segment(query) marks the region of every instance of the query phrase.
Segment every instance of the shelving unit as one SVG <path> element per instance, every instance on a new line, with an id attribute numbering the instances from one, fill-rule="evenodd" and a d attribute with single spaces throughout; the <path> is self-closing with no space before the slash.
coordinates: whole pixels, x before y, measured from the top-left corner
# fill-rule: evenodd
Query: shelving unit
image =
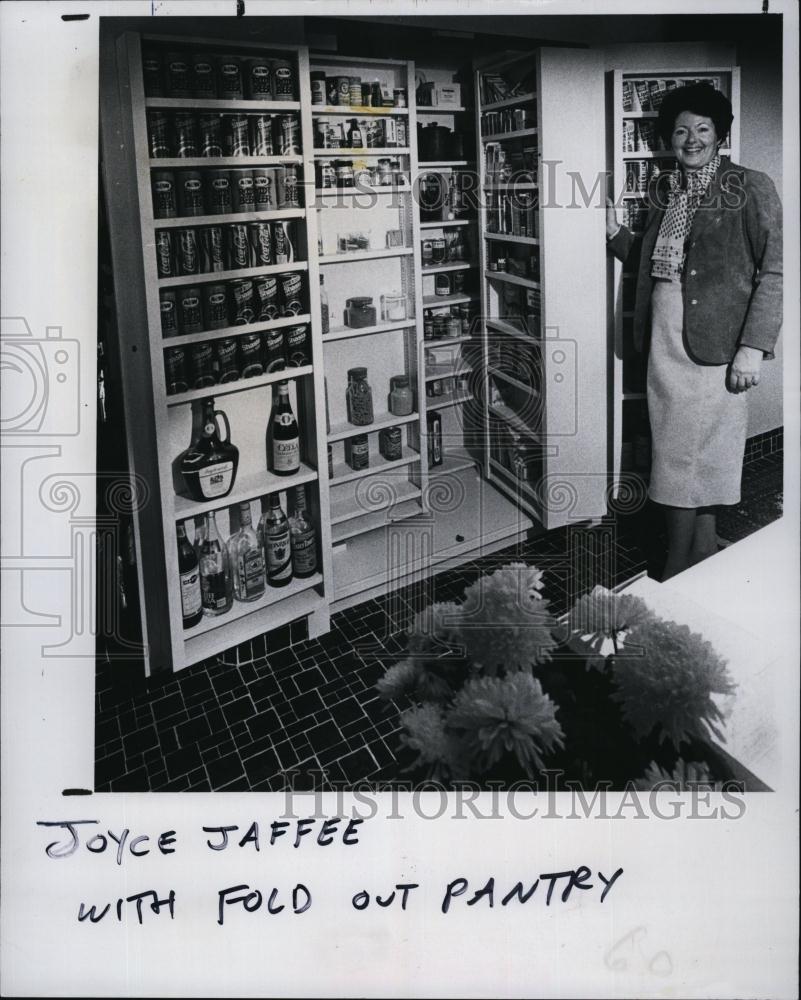
<path id="1" fill-rule="evenodd" d="M 648 179 L 654 169 L 669 170 L 675 166 L 672 151 L 653 147 L 658 144 L 654 130 L 661 94 L 670 88 L 701 80 L 708 81 L 722 91 L 733 104 L 734 121 L 728 143 L 720 152 L 736 161 L 739 157 L 739 104 L 740 90 L 739 67 L 728 66 L 721 68 L 693 68 L 677 70 L 637 69 L 616 70 L 611 73 L 609 119 L 611 123 L 612 143 L 611 153 L 612 187 L 618 207 L 622 207 L 621 220 L 639 236 L 647 212 L 646 197 Z M 634 472 L 647 478 L 649 448 L 644 366 L 642 358 L 635 353 L 633 343 L 633 297 L 635 273 L 610 255 L 608 263 L 608 290 L 611 369 L 610 380 L 610 410 L 609 473 L 614 496 L 618 493 L 621 477 Z"/>

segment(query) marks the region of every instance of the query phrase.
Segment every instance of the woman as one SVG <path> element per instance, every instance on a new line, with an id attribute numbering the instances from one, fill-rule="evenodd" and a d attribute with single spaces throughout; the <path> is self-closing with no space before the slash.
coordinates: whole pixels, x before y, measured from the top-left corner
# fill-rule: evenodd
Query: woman
<path id="1" fill-rule="evenodd" d="M 782 310 L 782 253 L 781 206 L 774 185 L 765 174 L 736 165 L 719 154 L 733 121 L 732 107 L 725 95 L 702 83 L 667 92 L 660 108 L 656 129 L 675 155 L 677 169 L 660 173 L 649 186 L 649 208 L 641 246 L 634 315 L 634 343 L 638 351 L 648 348 L 647 400 L 652 434 L 652 467 L 648 495 L 666 510 L 668 551 L 663 580 L 717 552 L 715 507 L 738 502 L 747 423 L 747 393 L 759 383 L 762 359 L 770 356 L 780 331 Z M 613 204 L 607 201 L 607 240 L 610 248 L 621 261 L 628 257 L 636 237 L 618 222 Z"/>

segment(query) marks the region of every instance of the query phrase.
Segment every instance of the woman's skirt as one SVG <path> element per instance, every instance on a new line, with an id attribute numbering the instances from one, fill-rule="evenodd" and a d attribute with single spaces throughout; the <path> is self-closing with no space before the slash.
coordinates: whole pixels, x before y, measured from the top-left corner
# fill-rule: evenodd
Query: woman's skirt
<path id="1" fill-rule="evenodd" d="M 702 365 L 692 360 L 685 349 L 683 334 L 683 290 L 679 282 L 655 281 L 652 295 L 652 326 L 647 379 L 647 398 L 652 437 L 652 462 L 649 491 L 652 500 L 665 505 L 687 508 L 734 504 L 740 501 L 740 487 L 747 426 L 747 392 L 733 393 L 726 388 L 728 365 Z"/>

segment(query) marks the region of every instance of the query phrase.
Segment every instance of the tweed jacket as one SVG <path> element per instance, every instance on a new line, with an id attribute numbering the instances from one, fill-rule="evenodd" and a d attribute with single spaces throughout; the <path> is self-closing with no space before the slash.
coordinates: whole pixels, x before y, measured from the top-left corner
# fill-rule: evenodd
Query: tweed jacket
<path id="1" fill-rule="evenodd" d="M 771 359 L 782 321 L 782 209 L 774 184 L 766 174 L 734 164 L 724 157 L 696 212 L 687 243 L 683 278 L 684 306 L 684 333 L 688 352 L 699 364 L 729 364 L 740 344 L 760 349 Z M 649 209 L 643 234 L 637 279 L 633 328 L 635 348 L 642 352 L 650 331 L 650 302 L 654 279 L 650 277 L 651 257 L 667 202 L 667 172 L 657 176 L 649 187 Z M 633 251 L 636 237 L 623 225 L 607 244 L 619 259 L 625 261 Z"/>

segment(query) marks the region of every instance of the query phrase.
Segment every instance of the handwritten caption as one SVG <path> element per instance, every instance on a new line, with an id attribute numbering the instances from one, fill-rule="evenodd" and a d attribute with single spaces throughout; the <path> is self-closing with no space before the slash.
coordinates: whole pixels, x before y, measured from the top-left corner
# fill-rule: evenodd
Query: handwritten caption
<path id="1" fill-rule="evenodd" d="M 444 882 L 437 894 L 441 914 L 448 914 L 454 905 L 494 907 L 497 901 L 502 908 L 514 903 L 522 906 L 534 898 L 548 906 L 567 903 L 574 893 L 588 893 L 602 904 L 624 872 L 618 867 L 609 877 L 582 864 L 575 868 L 538 874 L 533 879 L 516 881 L 510 888 L 497 886 L 494 876 L 477 883 L 461 875 Z M 232 850 L 260 851 L 278 845 L 299 849 L 305 845 L 323 848 L 338 844 L 348 847 L 358 846 L 363 818 L 314 818 L 275 820 L 266 824 L 202 826 L 206 850 L 217 852 Z M 37 825 L 58 832 L 58 838 L 45 845 L 46 856 L 54 861 L 75 858 L 84 852 L 112 857 L 117 866 L 153 855 L 174 855 L 179 846 L 176 830 L 165 830 L 156 835 L 99 829 L 99 819 L 75 819 L 71 820 L 37 821 Z M 314 903 L 311 888 L 300 882 L 288 888 L 257 888 L 244 883 L 217 889 L 216 922 L 222 927 L 231 908 L 238 908 L 247 913 L 262 911 L 274 916 L 285 911 L 298 915 L 308 912 Z M 176 917 L 176 891 L 150 888 L 108 901 L 79 900 L 77 907 L 77 922 L 94 924 L 116 920 L 120 923 L 133 917 L 141 925 L 147 915 Z M 352 909 L 363 912 L 374 906 L 406 910 L 420 883 L 398 882 L 376 893 L 361 888 L 349 900 Z"/>

